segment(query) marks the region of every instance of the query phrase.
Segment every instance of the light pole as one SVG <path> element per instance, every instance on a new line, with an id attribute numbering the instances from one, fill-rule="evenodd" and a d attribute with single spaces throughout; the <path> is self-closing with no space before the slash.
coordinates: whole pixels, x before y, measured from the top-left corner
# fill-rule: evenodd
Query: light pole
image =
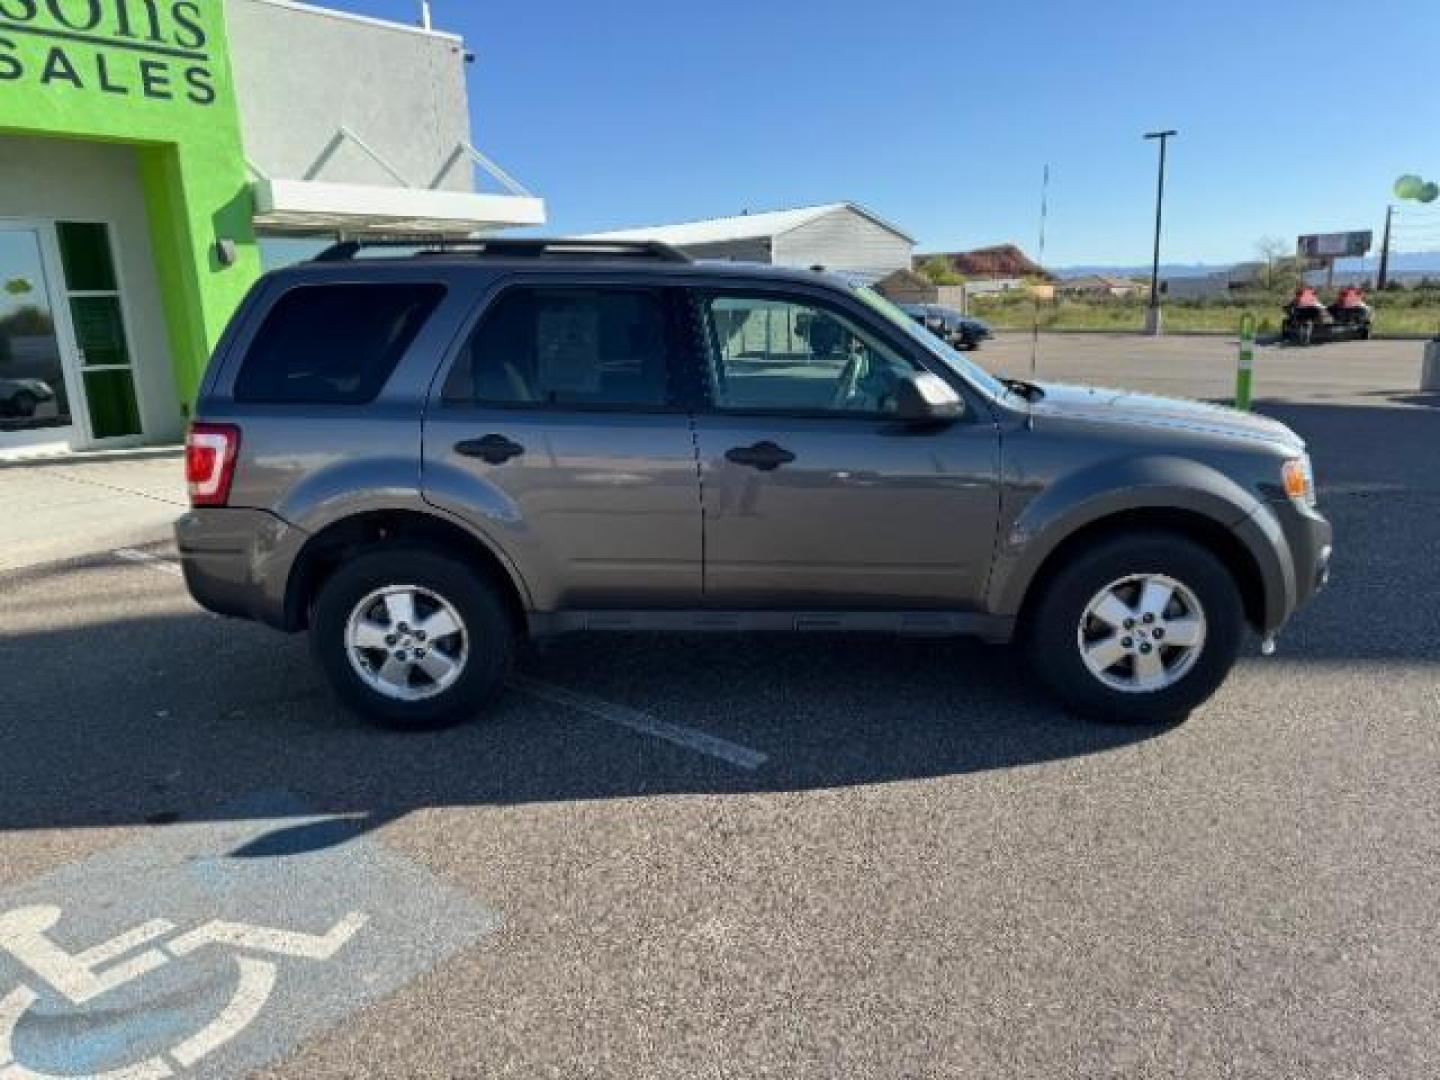
<path id="1" fill-rule="evenodd" d="M 1149 300 L 1145 324 L 1145 334 L 1158 335 L 1161 331 L 1161 319 L 1158 272 L 1159 262 L 1165 176 L 1166 153 L 1168 139 L 1177 135 L 1177 131 L 1173 129 L 1146 133 L 1144 139 L 1159 139 L 1159 155 L 1154 244 Z"/>

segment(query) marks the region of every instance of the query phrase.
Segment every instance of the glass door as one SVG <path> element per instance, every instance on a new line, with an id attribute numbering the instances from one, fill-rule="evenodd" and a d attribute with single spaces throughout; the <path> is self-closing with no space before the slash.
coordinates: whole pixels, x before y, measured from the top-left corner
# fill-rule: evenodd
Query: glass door
<path id="1" fill-rule="evenodd" d="M 62 221 L 55 224 L 69 313 L 75 341 L 90 443 L 113 445 L 122 440 L 132 440 L 141 434 L 141 417 L 136 394 L 131 353 L 109 229 L 105 223 Z"/>
<path id="2" fill-rule="evenodd" d="M 66 378 L 66 355 L 70 348 L 63 318 L 57 319 L 58 283 L 50 269 L 43 227 L 0 223 L 0 450 L 69 445 L 75 432 L 71 391 Z"/>

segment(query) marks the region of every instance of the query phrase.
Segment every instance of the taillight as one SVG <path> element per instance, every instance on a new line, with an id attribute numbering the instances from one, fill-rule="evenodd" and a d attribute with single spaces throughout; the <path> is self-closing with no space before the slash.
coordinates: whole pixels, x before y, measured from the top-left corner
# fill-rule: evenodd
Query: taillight
<path id="1" fill-rule="evenodd" d="M 240 429 L 234 425 L 196 422 L 192 424 L 187 435 L 185 450 L 185 470 L 192 507 L 225 506 L 228 500 L 240 443 Z"/>

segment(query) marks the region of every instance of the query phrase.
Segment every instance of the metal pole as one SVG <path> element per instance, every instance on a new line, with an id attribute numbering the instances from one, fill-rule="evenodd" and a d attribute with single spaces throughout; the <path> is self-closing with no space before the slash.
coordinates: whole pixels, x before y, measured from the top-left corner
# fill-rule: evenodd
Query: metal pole
<path id="1" fill-rule="evenodd" d="M 1170 130 L 1146 133 L 1144 139 L 1159 139 L 1159 151 L 1155 229 L 1149 304 L 1147 310 L 1146 333 L 1154 335 L 1160 333 L 1161 325 L 1158 272 L 1162 223 L 1166 157 L 1168 139 L 1176 135 L 1178 131 Z"/>
<path id="2" fill-rule="evenodd" d="M 1376 284 L 1376 290 L 1381 291 L 1385 289 L 1388 277 L 1388 269 L 1391 238 L 1391 226 L 1394 206 L 1387 204 L 1385 221 Z"/>
<path id="3" fill-rule="evenodd" d="M 1047 162 L 1043 171 L 1040 213 L 1038 258 L 1040 267 L 1043 272 L 1048 211 L 1048 189 L 1050 177 L 1050 168 Z M 1032 379 L 1037 375 L 1040 310 L 1040 300 L 1038 292 L 1032 292 L 1033 311 L 1032 342 L 1030 372 Z M 1031 289 L 1039 289 L 1037 285 Z"/>

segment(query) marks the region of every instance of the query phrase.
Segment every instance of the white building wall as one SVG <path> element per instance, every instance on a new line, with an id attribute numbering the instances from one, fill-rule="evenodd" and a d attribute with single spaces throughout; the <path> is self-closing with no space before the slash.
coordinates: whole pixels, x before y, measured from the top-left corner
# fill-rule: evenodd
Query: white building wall
<path id="1" fill-rule="evenodd" d="M 429 188 L 457 146 L 470 138 L 470 118 L 464 78 L 464 45 L 458 37 L 279 0 L 226 0 L 227 26 L 246 156 L 266 176 L 278 179 Z M 346 140 L 316 172 L 316 165 L 342 126 L 347 127 L 395 168 L 407 181 L 400 183 L 353 142 Z M 439 186 L 445 190 L 472 191 L 473 167 L 468 158 L 454 165 Z"/>
<path id="2" fill-rule="evenodd" d="M 147 442 L 174 441 L 182 435 L 182 424 L 142 190 L 134 153 L 124 145 L 56 139 L 0 135 L 0 217 L 108 223 L 132 357 L 132 368 L 144 436 Z"/>
<path id="3" fill-rule="evenodd" d="M 680 249 L 695 260 L 716 260 L 761 263 L 771 263 L 770 241 L 764 237 L 753 239 L 686 245 Z"/>
<path id="4" fill-rule="evenodd" d="M 777 265 L 808 267 L 821 264 L 828 269 L 853 271 L 879 277 L 911 266 L 914 245 L 909 239 L 865 216 L 847 208 L 839 208 L 813 221 L 775 237 L 772 260 Z"/>

